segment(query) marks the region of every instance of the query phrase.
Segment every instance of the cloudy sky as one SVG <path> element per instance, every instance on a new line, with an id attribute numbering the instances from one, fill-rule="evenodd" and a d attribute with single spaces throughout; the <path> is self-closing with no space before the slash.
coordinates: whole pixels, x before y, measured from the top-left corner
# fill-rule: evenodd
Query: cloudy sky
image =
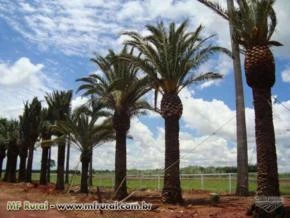
<path id="1" fill-rule="evenodd" d="M 74 80 L 99 70 L 88 60 L 96 54 L 105 55 L 108 49 L 120 50 L 125 37 L 120 34 L 124 31 L 132 30 L 146 34 L 145 24 L 155 24 L 161 20 L 167 23 L 174 21 L 179 23 L 185 19 L 191 20 L 189 30 L 193 30 L 200 24 L 204 25 L 204 35 L 216 34 L 215 40 L 217 44 L 230 48 L 228 24 L 221 18 L 195 0 L 88 0 L 0 0 L 0 117 L 17 118 L 22 111 L 24 102 L 37 96 L 43 101 L 45 93 L 55 90 L 77 89 L 78 85 Z M 235 105 L 234 83 L 231 59 L 225 56 L 218 56 L 203 65 L 197 73 L 216 71 L 226 75 L 222 81 L 212 83 L 208 82 L 184 89 L 181 95 L 184 107 L 184 112 L 181 121 L 180 143 L 181 155 L 181 166 L 195 165 L 210 166 L 236 166 Z M 286 27 L 289 21 L 289 12 L 290 4 L 288 0 L 277 0 L 275 6 L 279 23 L 274 38 L 285 45 L 273 50 L 276 60 L 276 83 L 272 93 L 278 100 L 274 105 L 273 109 L 276 134 L 276 141 L 280 172 L 290 172 L 290 146 L 289 142 L 290 132 L 290 32 Z M 164 124 L 162 118 L 156 114 L 150 114 L 143 117 L 137 117 L 132 120 L 130 133 L 134 138 L 128 142 L 128 168 L 148 169 L 164 167 Z M 254 119 L 251 90 L 244 82 L 246 108 L 249 162 L 253 165 L 256 161 L 254 138 Z M 96 148 L 94 152 L 94 169 L 114 169 L 114 143 L 108 143 Z M 71 160 L 71 168 L 76 167 L 79 160 L 79 153 L 74 149 Z M 75 93 L 73 103 L 74 107 L 86 101 L 79 94 Z M 38 148 L 34 162 L 34 167 L 39 169 L 40 161 L 40 152 Z M 149 94 L 148 100 L 153 104 L 153 100 Z M 52 155 L 56 159 L 55 148 Z M 221 5 L 226 2 L 220 1 Z"/>

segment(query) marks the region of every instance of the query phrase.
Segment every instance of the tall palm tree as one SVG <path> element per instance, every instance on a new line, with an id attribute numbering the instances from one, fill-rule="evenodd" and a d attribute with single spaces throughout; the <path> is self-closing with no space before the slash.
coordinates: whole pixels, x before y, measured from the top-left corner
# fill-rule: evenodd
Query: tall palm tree
<path id="1" fill-rule="evenodd" d="M 236 126 L 237 148 L 237 177 L 236 194 L 240 196 L 248 196 L 248 166 L 247 135 L 245 117 L 245 111 L 244 96 L 241 65 L 239 45 L 233 37 L 234 33 L 234 28 L 231 22 L 229 22 L 230 33 L 231 39 L 231 44 L 233 60 L 234 77 L 235 83 L 236 105 Z M 197 0 L 215 11 L 224 18 L 227 19 L 229 18 L 224 14 L 222 9 L 218 5 L 214 4 L 209 0 Z M 234 10 L 234 4 L 233 0 L 227 0 L 227 7 L 229 11 Z"/>
<path id="2" fill-rule="evenodd" d="M 257 196 L 280 196 L 279 186 L 278 171 L 275 140 L 275 135 L 273 121 L 271 95 L 271 89 L 275 82 L 275 61 L 269 46 L 280 46 L 281 43 L 270 40 L 275 30 L 277 23 L 275 12 L 273 8 L 274 0 L 257 0 L 249 1 L 243 0 L 238 2 L 239 8 L 229 15 L 235 29 L 235 37 L 238 41 L 246 50 L 245 57 L 245 68 L 247 84 L 252 88 L 255 114 L 255 128 L 257 152 Z"/>
<path id="3" fill-rule="evenodd" d="M 276 15 L 273 6 L 276 0 L 254 0 L 250 1 L 244 0 L 240 0 L 236 9 L 232 12 L 224 10 L 224 14 L 232 23 L 234 27 L 234 37 L 237 41 L 245 50 L 245 71 L 247 84 L 252 88 L 255 114 L 255 128 L 257 152 L 257 196 L 280 196 L 279 185 L 277 160 L 272 110 L 271 89 L 275 83 L 275 61 L 269 46 L 281 46 L 282 44 L 276 41 L 271 40 L 273 34 L 276 28 L 277 22 Z M 257 212 L 260 213 L 259 209 Z"/>
<path id="4" fill-rule="evenodd" d="M 97 145 L 106 141 L 112 140 L 116 137 L 113 129 L 111 120 L 106 120 L 99 124 L 97 124 L 100 118 L 107 114 L 103 111 L 100 106 L 98 111 L 94 111 L 90 117 L 86 112 L 77 110 L 72 116 L 67 116 L 65 120 L 57 123 L 57 126 L 54 127 L 54 130 L 60 132 L 63 138 L 70 138 L 70 141 L 81 151 L 81 155 L 80 159 L 82 164 L 81 183 L 81 187 L 80 192 L 84 193 L 88 193 L 88 175 L 89 165 L 91 157 L 92 148 Z"/>
<path id="5" fill-rule="evenodd" d="M 52 131 L 51 133 L 50 127 L 52 124 L 51 110 L 46 108 L 45 107 L 42 111 L 41 115 L 40 136 L 42 140 L 42 142 L 44 142 L 51 139 Z M 49 154 L 50 146 L 46 145 L 43 144 L 45 143 L 41 143 L 42 151 L 41 163 L 40 180 L 40 184 L 42 185 L 46 185 L 48 182 L 48 174 Z"/>
<path id="6" fill-rule="evenodd" d="M 70 114 L 71 109 L 72 91 L 70 90 L 68 91 L 55 91 L 51 94 L 47 94 L 45 98 L 49 107 L 52 111 L 52 116 L 55 123 L 57 124 L 57 123 L 65 120 L 66 116 Z M 65 152 L 65 141 L 61 141 L 58 145 L 57 167 L 57 174 L 56 189 L 59 190 L 64 190 L 64 174 Z M 60 137 L 60 133 L 58 133 L 57 136 Z"/>
<path id="7" fill-rule="evenodd" d="M 33 160 L 34 146 L 38 138 L 40 125 L 41 102 L 35 97 L 30 104 L 27 101 L 24 106 L 24 111 L 22 116 L 20 116 L 20 139 L 21 137 L 20 147 L 19 151 L 20 159 L 19 173 L 18 180 L 23 182 L 24 180 L 27 182 L 31 182 L 32 176 L 32 168 Z M 26 163 L 27 153 L 28 155 L 27 168 Z"/>
<path id="8" fill-rule="evenodd" d="M 193 83 L 204 80 L 222 78 L 220 74 L 210 72 L 202 74 L 196 75 L 196 71 L 201 64 L 208 60 L 211 55 L 221 52 L 227 52 L 226 49 L 206 43 L 212 37 L 204 38 L 201 37 L 202 28 L 200 25 L 194 32 L 187 32 L 188 21 L 184 21 L 177 28 L 175 23 L 171 23 L 167 29 L 161 21 L 157 26 L 147 25 L 146 28 L 151 34 L 145 37 L 136 32 L 129 32 L 123 33 L 131 37 L 125 43 L 134 47 L 142 54 L 137 57 L 129 56 L 126 58 L 133 64 L 141 68 L 150 78 L 155 89 L 155 108 L 158 91 L 161 92 L 162 96 L 160 112 L 165 121 L 165 163 L 164 186 L 162 193 L 164 202 L 173 203 L 181 202 L 182 198 L 179 174 L 179 123 L 183 110 L 182 102 L 178 95 L 183 88 Z"/>
<path id="9" fill-rule="evenodd" d="M 10 120 L 8 123 L 7 134 L 7 148 L 8 146 L 7 153 L 7 158 L 6 169 L 4 177 L 4 181 L 8 182 L 12 182 L 15 183 L 16 181 L 16 174 L 17 158 L 19 150 L 19 125 L 18 121 L 14 120 Z"/>
<path id="10" fill-rule="evenodd" d="M 18 178 L 18 182 L 25 182 L 26 177 L 27 165 L 28 146 L 26 138 L 24 131 L 29 131 L 25 124 L 24 120 L 25 120 L 24 116 L 25 116 L 29 113 L 25 113 L 25 111 L 28 111 L 28 102 L 26 102 L 24 107 L 24 111 L 23 115 L 20 115 L 19 118 L 19 135 L 20 139 L 19 148 L 19 155 L 20 159 L 19 168 Z M 26 123 L 27 125 L 27 122 Z"/>
<path id="11" fill-rule="evenodd" d="M 78 79 L 83 83 L 78 90 L 85 90 L 84 95 L 90 95 L 94 94 L 95 98 L 102 102 L 105 106 L 113 111 L 113 127 L 116 133 L 116 143 L 115 166 L 115 198 L 120 200 L 124 198 L 127 194 L 126 172 L 127 168 L 126 159 L 126 141 L 127 133 L 130 127 L 130 120 L 132 116 L 137 114 L 145 109 L 151 109 L 150 105 L 145 101 L 140 99 L 150 90 L 147 84 L 148 82 L 147 78 L 138 78 L 138 68 L 130 64 L 126 61 L 118 60 L 118 56 L 111 49 L 106 57 L 98 56 L 92 60 L 98 65 L 102 72 L 102 75 L 94 74 L 84 78 Z M 121 51 L 120 55 L 125 55 L 129 54 L 126 47 Z"/>
<path id="12" fill-rule="evenodd" d="M 7 144 L 7 133 L 8 123 L 7 119 L 3 118 L 0 118 L 0 178 L 1 180 L 2 172 L 3 161 L 6 156 Z"/>

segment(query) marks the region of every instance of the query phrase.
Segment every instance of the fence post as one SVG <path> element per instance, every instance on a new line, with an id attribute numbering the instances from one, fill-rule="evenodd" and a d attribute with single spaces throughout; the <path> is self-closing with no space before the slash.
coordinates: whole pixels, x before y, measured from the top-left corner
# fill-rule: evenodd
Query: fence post
<path id="1" fill-rule="evenodd" d="M 102 186 L 102 175 L 100 175 L 99 182 L 99 186 Z"/>
<path id="2" fill-rule="evenodd" d="M 140 173 L 139 178 L 139 189 L 143 188 L 142 187 L 142 175 Z"/>
<path id="3" fill-rule="evenodd" d="M 204 190 L 204 178 L 202 173 L 201 176 L 201 190 Z"/>
<path id="4" fill-rule="evenodd" d="M 231 177 L 231 173 L 229 173 L 229 193 L 233 192 L 232 191 Z"/>
<path id="5" fill-rule="evenodd" d="M 114 176 L 111 177 L 112 185 L 112 189 L 114 189 Z"/>
<path id="6" fill-rule="evenodd" d="M 160 190 L 160 176 L 158 175 L 157 189 L 159 192 Z"/>

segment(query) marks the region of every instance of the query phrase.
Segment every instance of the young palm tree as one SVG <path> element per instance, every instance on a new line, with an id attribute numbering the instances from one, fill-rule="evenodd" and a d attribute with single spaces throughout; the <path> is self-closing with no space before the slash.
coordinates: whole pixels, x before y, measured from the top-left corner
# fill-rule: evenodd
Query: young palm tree
<path id="1" fill-rule="evenodd" d="M 183 106 L 178 94 L 183 88 L 193 83 L 204 80 L 222 78 L 220 74 L 210 72 L 204 74 L 196 75 L 195 72 L 201 64 L 208 60 L 211 55 L 221 52 L 227 52 L 223 48 L 206 43 L 212 37 L 204 38 L 201 37 L 202 27 L 200 26 L 193 32 L 187 32 L 188 22 L 186 20 L 177 27 L 175 23 L 171 23 L 168 29 L 161 22 L 156 26 L 147 25 L 146 27 L 149 31 L 151 35 L 144 37 L 136 32 L 125 32 L 131 38 L 125 43 L 134 47 L 142 54 L 138 57 L 126 57 L 130 63 L 139 67 L 148 75 L 154 85 L 156 96 L 158 92 L 162 92 L 161 108 L 160 112 L 165 121 L 165 163 L 164 186 L 162 193 L 164 202 L 175 203 L 182 201 L 179 173 L 179 120 L 183 111 Z"/>
<path id="2" fill-rule="evenodd" d="M 45 98 L 49 107 L 52 111 L 52 115 L 53 119 L 56 124 L 61 121 L 65 120 L 65 116 L 69 115 L 71 108 L 72 92 L 71 90 L 69 91 L 55 91 L 51 94 L 47 94 Z M 57 174 L 56 189 L 59 190 L 64 190 L 64 173 L 65 151 L 65 141 L 61 141 L 58 145 L 57 167 Z M 56 136 L 61 137 L 60 133 Z"/>
<path id="3" fill-rule="evenodd" d="M 7 144 L 7 133 L 8 123 L 7 119 L 3 118 L 0 118 L 0 178 L 1 180 L 2 172 L 3 161 L 6 156 Z"/>
<path id="4" fill-rule="evenodd" d="M 145 109 L 151 109 L 150 105 L 140 98 L 149 91 L 148 82 L 147 78 L 138 78 L 138 69 L 126 61 L 118 60 L 118 56 L 114 52 L 110 50 L 108 55 L 105 57 L 98 56 L 93 60 L 102 71 L 102 75 L 93 74 L 93 75 L 77 80 L 85 83 L 80 86 L 78 90 L 85 90 L 84 95 L 89 95 L 94 94 L 95 98 L 102 102 L 105 106 L 113 111 L 113 127 L 116 133 L 116 143 L 115 166 L 115 198 L 119 200 L 124 198 L 127 194 L 126 175 L 126 141 L 127 133 L 130 127 L 130 120 L 132 116 L 137 114 Z M 125 55 L 129 54 L 125 47 L 119 55 Z"/>
<path id="5" fill-rule="evenodd" d="M 7 153 L 7 158 L 6 169 L 4 179 L 4 181 L 8 182 L 12 182 L 15 183 L 16 181 L 16 174 L 17 158 L 19 150 L 19 124 L 18 122 L 14 120 L 10 120 L 9 122 L 8 120 L 7 133 L 7 148 L 8 146 Z"/>
<path id="6" fill-rule="evenodd" d="M 234 33 L 234 28 L 231 22 L 229 22 L 231 41 L 234 74 L 236 95 L 236 126 L 237 148 L 237 177 L 236 194 L 240 196 L 248 196 L 248 166 L 247 135 L 245 117 L 244 90 L 243 89 L 242 74 L 240 56 L 240 52 L 239 45 L 233 37 Z M 217 5 L 212 3 L 212 1 L 206 0 L 197 0 L 215 11 L 224 18 L 228 19 L 227 15 L 223 13 L 223 10 Z M 227 9 L 231 12 L 234 8 L 234 0 L 227 0 Z"/>
<path id="7" fill-rule="evenodd" d="M 38 138 L 39 134 L 40 122 L 41 104 L 39 100 L 35 97 L 30 104 L 27 102 L 24 107 L 24 111 L 22 116 L 20 116 L 20 139 L 21 139 L 19 152 L 20 156 L 20 161 L 18 181 L 22 181 L 31 182 L 32 176 L 32 168 L 33 160 L 34 146 Z M 27 152 L 28 154 L 27 169 L 26 164 Z"/>
<path id="8" fill-rule="evenodd" d="M 90 115 L 82 111 L 77 111 L 71 116 L 66 116 L 66 119 L 57 123 L 57 125 L 53 129 L 61 134 L 63 136 L 59 140 L 62 138 L 70 138 L 70 141 L 81 151 L 81 155 L 80 159 L 82 164 L 81 183 L 81 187 L 80 192 L 84 193 L 88 193 L 88 172 L 92 149 L 95 146 L 106 141 L 112 140 L 116 137 L 113 129 L 111 120 L 104 120 L 101 124 L 97 124 L 98 120 L 106 114 L 100 107 L 98 111 L 95 111 Z"/>

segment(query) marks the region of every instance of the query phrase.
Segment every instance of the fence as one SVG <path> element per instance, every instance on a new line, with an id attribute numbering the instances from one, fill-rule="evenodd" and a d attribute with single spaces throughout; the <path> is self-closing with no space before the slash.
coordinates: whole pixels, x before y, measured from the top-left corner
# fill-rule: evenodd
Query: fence
<path id="1" fill-rule="evenodd" d="M 232 173 L 220 173 L 218 174 L 181 174 L 180 178 L 182 189 L 187 190 L 197 189 L 202 190 L 206 190 L 231 193 L 234 191 L 236 180 L 236 174 Z M 128 175 L 127 178 L 128 188 L 133 189 L 151 189 L 160 191 L 163 186 L 163 175 Z M 94 180 L 96 184 L 93 185 L 98 185 L 102 187 L 114 187 L 114 175 L 94 175 Z"/>
<path id="2" fill-rule="evenodd" d="M 181 174 L 180 176 L 181 186 L 183 190 L 200 190 L 211 191 L 221 193 L 234 193 L 236 188 L 236 180 L 237 178 L 235 173 L 212 173 L 210 174 Z M 138 190 L 147 189 L 160 191 L 163 187 L 163 175 L 144 175 L 127 175 L 127 185 L 129 189 Z M 94 186 L 98 186 L 108 188 L 114 188 L 114 175 L 102 175 L 98 174 L 94 176 Z M 285 175 L 280 177 L 280 189 L 282 194 L 290 195 L 290 175 Z M 256 174 L 254 173 L 249 174 L 249 187 L 250 191 L 256 191 Z"/>

